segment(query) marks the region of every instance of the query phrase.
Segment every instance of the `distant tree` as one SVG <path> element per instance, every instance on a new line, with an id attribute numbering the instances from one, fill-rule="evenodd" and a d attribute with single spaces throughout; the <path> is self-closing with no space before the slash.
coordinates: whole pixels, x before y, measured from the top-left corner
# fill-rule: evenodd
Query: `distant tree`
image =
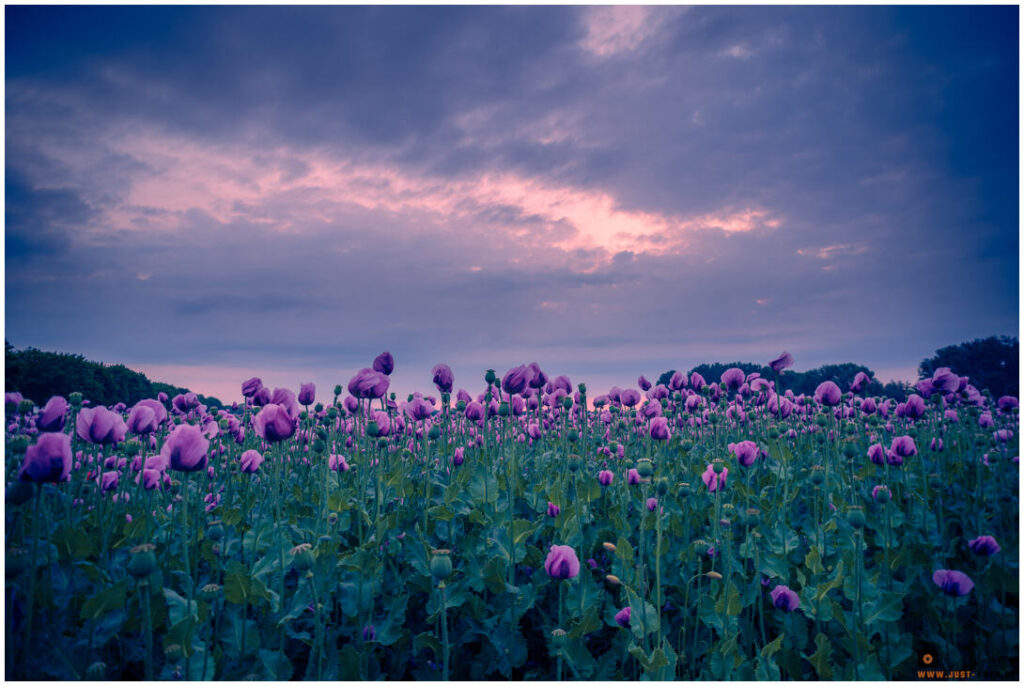
<path id="1" fill-rule="evenodd" d="M 861 390 L 868 395 L 880 395 L 883 391 L 883 386 L 874 377 L 874 373 L 868 367 L 852 363 L 843 363 L 841 364 L 829 364 L 801 373 L 794 373 L 792 378 L 787 377 L 785 384 L 786 388 L 792 388 L 794 393 L 812 394 L 820 384 L 826 381 L 831 381 L 837 384 L 843 393 L 848 392 L 854 379 L 859 372 L 865 372 L 873 381 Z"/>
<path id="2" fill-rule="evenodd" d="M 919 367 L 919 378 L 930 378 L 939 367 L 947 367 L 956 374 L 969 377 L 971 383 L 980 390 L 987 389 L 997 398 L 1004 395 L 1019 396 L 1019 345 L 1016 337 L 1002 336 L 991 337 L 949 346 L 937 350 L 935 356 L 923 360 Z"/>
<path id="3" fill-rule="evenodd" d="M 672 369 L 661 374 L 658 379 L 655 385 L 663 385 L 667 387 L 672 376 L 676 373 L 676 369 Z"/>
<path id="4" fill-rule="evenodd" d="M 107 365 L 87 360 L 81 355 L 40 351 L 33 348 L 18 351 L 5 340 L 5 382 L 7 390 L 19 392 L 40 406 L 54 395 L 68 396 L 71 392 L 79 392 L 95 404 L 111 405 L 121 402 L 131 405 L 144 398 L 156 397 L 157 393 L 165 388 L 173 389 L 174 393 L 167 391 L 169 396 L 187 391 L 187 389 L 152 383 L 145 375 L 129 369 L 123 365 Z M 210 407 L 219 407 L 223 404 L 217 399 L 199 396 L 200 401 Z"/>

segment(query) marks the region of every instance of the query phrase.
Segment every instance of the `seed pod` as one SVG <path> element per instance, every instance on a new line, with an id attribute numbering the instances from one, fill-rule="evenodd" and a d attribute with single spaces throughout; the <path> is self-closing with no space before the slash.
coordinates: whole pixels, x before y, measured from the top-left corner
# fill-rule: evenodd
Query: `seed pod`
<path id="1" fill-rule="evenodd" d="M 724 461 L 720 458 L 715 458 L 712 463 L 712 468 L 715 474 L 721 474 L 724 470 Z"/>
<path id="2" fill-rule="evenodd" d="M 453 570 L 453 565 L 450 556 L 450 550 L 444 549 L 438 549 L 433 551 L 433 555 L 430 561 L 430 571 L 433 577 L 439 581 L 443 581 L 449 577 Z"/>
<path id="3" fill-rule="evenodd" d="M 366 434 L 372 437 L 377 437 L 380 432 L 379 426 L 376 421 L 371 421 L 367 423 Z"/>
<path id="4" fill-rule="evenodd" d="M 89 665 L 86 672 L 87 679 L 94 681 L 100 681 L 105 680 L 107 669 L 107 664 L 102 661 L 98 661 Z"/>
<path id="5" fill-rule="evenodd" d="M 850 506 L 847 510 L 847 519 L 851 526 L 857 529 L 860 529 L 864 527 L 866 523 L 865 515 L 862 507 L 858 506 Z"/>
<path id="6" fill-rule="evenodd" d="M 669 486 L 667 478 L 662 477 L 657 480 L 656 486 L 656 490 L 659 496 L 666 496 Z"/>
<path id="7" fill-rule="evenodd" d="M 560 648 L 564 646 L 566 642 L 567 633 L 562 629 L 558 628 L 551 632 L 552 641 L 553 647 Z"/>
<path id="8" fill-rule="evenodd" d="M 485 382 L 489 385 L 493 385 L 496 380 L 496 375 L 495 370 L 491 369 L 487 369 L 485 375 Z"/>
<path id="9" fill-rule="evenodd" d="M 144 579 L 153 573 L 157 567 L 157 560 L 153 552 L 156 547 L 152 544 L 142 544 L 131 549 L 132 554 L 128 564 L 128 571 L 135 579 Z"/>
<path id="10" fill-rule="evenodd" d="M 810 474 L 810 480 L 812 484 L 819 485 L 823 483 L 825 478 L 824 469 L 821 465 L 815 465 L 811 467 Z"/>
<path id="11" fill-rule="evenodd" d="M 206 534 L 206 538 L 216 542 L 221 540 L 225 533 L 221 520 L 213 520 L 208 523 Z"/>
<path id="12" fill-rule="evenodd" d="M 298 571 L 302 572 L 307 571 L 315 565 L 316 558 L 312 550 L 312 545 L 308 543 L 303 543 L 294 547 L 291 551 L 293 558 L 293 565 Z"/>
<path id="13" fill-rule="evenodd" d="M 575 473 L 581 468 L 582 461 L 579 455 L 574 454 L 570 454 L 568 461 L 568 466 L 571 472 Z"/>
<path id="14" fill-rule="evenodd" d="M 648 478 L 654 473 L 654 467 L 652 461 L 646 458 L 643 458 L 637 461 L 637 469 L 641 477 Z"/>
<path id="15" fill-rule="evenodd" d="M 428 434 L 428 438 L 431 440 L 436 440 L 440 437 L 441 433 L 440 427 L 436 425 L 430 427 Z"/>
<path id="16" fill-rule="evenodd" d="M 219 585 L 211 583 L 204 586 L 200 589 L 199 595 L 200 599 L 209 602 L 215 599 L 223 588 Z"/>

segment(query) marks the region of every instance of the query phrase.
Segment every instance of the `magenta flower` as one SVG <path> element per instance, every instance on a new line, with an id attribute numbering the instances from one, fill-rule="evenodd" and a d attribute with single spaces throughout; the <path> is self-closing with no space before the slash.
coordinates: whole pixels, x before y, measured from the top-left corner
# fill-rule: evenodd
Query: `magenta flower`
<path id="1" fill-rule="evenodd" d="M 454 381 L 454 375 L 451 369 L 447 364 L 440 363 L 435 365 L 432 371 L 433 377 L 433 382 L 441 393 L 451 393 Z"/>
<path id="2" fill-rule="evenodd" d="M 481 403 L 473 401 L 467 404 L 465 410 L 465 416 L 469 421 L 478 422 L 484 418 L 485 414 L 485 409 Z"/>
<path id="3" fill-rule="evenodd" d="M 603 486 L 608 486 L 612 484 L 614 480 L 614 473 L 609 470 L 601 470 L 598 475 L 598 479 L 599 483 Z"/>
<path id="4" fill-rule="evenodd" d="M 382 372 L 372 369 L 364 368 L 358 372 L 348 383 L 348 389 L 351 394 L 357 398 L 364 399 L 374 399 L 383 397 L 386 393 L 389 387 L 390 382 L 387 375 Z"/>
<path id="5" fill-rule="evenodd" d="M 19 472 L 19 480 L 26 481 L 33 481 L 38 483 L 66 481 L 69 477 L 72 465 L 71 439 L 69 435 L 59 432 L 47 432 L 39 435 L 37 442 L 27 448 L 24 461 Z"/>
<path id="6" fill-rule="evenodd" d="M 746 379 L 745 375 L 742 369 L 734 367 L 726 370 L 721 376 L 721 383 L 723 383 L 729 391 L 736 391 L 742 386 Z"/>
<path id="7" fill-rule="evenodd" d="M 779 585 L 774 588 L 770 594 L 774 606 L 787 612 L 791 612 L 799 608 L 800 602 L 798 594 L 784 585 Z"/>
<path id="8" fill-rule="evenodd" d="M 994 420 L 990 412 L 985 412 L 980 415 L 978 422 L 980 428 L 990 428 L 994 427 Z"/>
<path id="9" fill-rule="evenodd" d="M 850 386 L 850 390 L 855 393 L 859 393 L 864 387 L 870 383 L 871 379 L 865 372 L 861 371 L 856 374 Z"/>
<path id="10" fill-rule="evenodd" d="M 1013 431 L 1008 429 L 1002 429 L 994 432 L 993 437 L 999 442 L 1005 443 L 1010 441 L 1014 435 Z"/>
<path id="11" fill-rule="evenodd" d="M 745 467 L 751 466 L 760 455 L 760 451 L 756 443 L 748 440 L 737 443 L 729 443 L 728 448 L 736 457 L 738 462 Z"/>
<path id="12" fill-rule="evenodd" d="M 619 626 L 623 628 L 630 628 L 631 612 L 631 608 L 627 606 L 615 614 L 614 619 Z"/>
<path id="13" fill-rule="evenodd" d="M 657 507 L 658 502 L 656 498 L 651 497 L 647 499 L 645 504 L 648 511 L 653 512 Z"/>
<path id="14" fill-rule="evenodd" d="M 774 372 L 778 373 L 792 366 L 794 362 L 793 357 L 787 352 L 783 352 L 780 356 L 772 360 L 769 365 Z"/>
<path id="15" fill-rule="evenodd" d="M 107 471 L 102 474 L 100 478 L 100 486 L 102 492 L 108 492 L 116 490 L 118 486 L 120 474 L 116 471 Z"/>
<path id="16" fill-rule="evenodd" d="M 673 391 L 678 391 L 687 386 L 688 381 L 687 377 L 684 373 L 676 371 L 670 378 L 668 384 L 668 388 Z"/>
<path id="17" fill-rule="evenodd" d="M 638 379 L 638 385 L 642 390 L 646 392 L 650 389 L 652 385 L 650 381 L 646 379 L 642 374 Z"/>
<path id="18" fill-rule="evenodd" d="M 973 589 L 974 585 L 973 581 L 964 573 L 957 571 L 940 569 L 935 572 L 932 578 L 934 583 L 945 593 L 952 596 L 962 596 L 966 595 Z"/>
<path id="19" fill-rule="evenodd" d="M 973 553 L 982 556 L 991 556 L 1001 551 L 1001 548 L 994 537 L 985 535 L 967 542 L 970 549 Z"/>
<path id="20" fill-rule="evenodd" d="M 547 515 L 552 518 L 556 518 L 560 514 L 561 510 L 560 506 L 549 501 L 547 508 Z"/>
<path id="21" fill-rule="evenodd" d="M 925 414 L 926 408 L 925 403 L 923 398 L 915 394 L 911 394 L 908 398 L 904 406 L 904 416 L 913 419 L 919 419 Z"/>
<path id="22" fill-rule="evenodd" d="M 298 396 L 298 404 L 306 406 L 312 405 L 315 401 L 315 395 L 316 391 L 314 382 L 300 383 L 300 390 Z"/>
<path id="23" fill-rule="evenodd" d="M 917 454 L 917 450 L 916 445 L 912 437 L 905 435 L 894 438 L 890 447 L 890 464 L 893 464 L 892 457 L 896 456 L 900 458 L 905 458 L 911 457 Z M 898 464 L 902 464 L 902 460 Z"/>
<path id="24" fill-rule="evenodd" d="M 641 398 L 640 392 L 634 389 L 621 390 L 620 399 L 621 404 L 627 407 L 632 407 L 638 404 Z"/>
<path id="25" fill-rule="evenodd" d="M 842 397 L 842 393 L 837 384 L 831 381 L 825 381 L 818 385 L 815 391 L 814 396 L 815 401 L 820 404 L 826 406 L 834 406 L 838 404 Z"/>
<path id="26" fill-rule="evenodd" d="M 886 485 L 875 485 L 872 490 L 872 496 L 873 500 L 878 501 L 881 496 L 887 503 L 891 498 L 891 493 Z"/>
<path id="27" fill-rule="evenodd" d="M 373 370 L 378 372 L 386 376 L 390 376 L 394 368 L 394 359 L 390 352 L 385 351 L 376 357 L 372 365 Z"/>
<path id="28" fill-rule="evenodd" d="M 167 417 L 166 408 L 158 401 L 151 399 L 143 399 L 138 402 L 129 413 L 127 424 L 128 431 L 136 435 L 146 435 L 157 431 Z"/>
<path id="29" fill-rule="evenodd" d="M 253 420 L 253 427 L 258 436 L 270 442 L 276 442 L 288 439 L 295 433 L 297 421 L 282 406 L 273 403 L 269 403 L 263 407 Z"/>
<path id="30" fill-rule="evenodd" d="M 453 455 L 453 464 L 457 466 L 464 464 L 464 449 L 461 445 L 460 447 L 456 448 Z"/>
<path id="31" fill-rule="evenodd" d="M 636 468 L 630 468 L 627 473 L 627 483 L 630 485 L 635 485 L 639 484 L 641 480 L 641 476 Z"/>
<path id="32" fill-rule="evenodd" d="M 144 468 L 142 471 L 141 476 L 143 483 L 143 488 L 146 490 L 152 490 L 157 489 L 160 485 L 162 476 L 162 472 L 156 469 L 150 469 Z"/>
<path id="33" fill-rule="evenodd" d="M 702 389 L 707 383 L 703 376 L 697 372 L 692 372 L 690 378 L 690 385 L 693 389 L 698 390 Z"/>
<path id="34" fill-rule="evenodd" d="M 243 452 L 240 457 L 240 468 L 243 473 L 252 474 L 257 473 L 264 460 L 258 451 L 251 449 Z"/>
<path id="35" fill-rule="evenodd" d="M 242 393 L 245 398 L 252 398 L 263 386 L 261 379 L 257 377 L 252 377 L 242 383 L 241 389 Z"/>
<path id="36" fill-rule="evenodd" d="M 933 390 L 944 394 L 958 392 L 960 380 L 959 376 L 951 372 L 949 368 L 945 367 L 939 367 L 933 374 L 931 381 Z"/>
<path id="37" fill-rule="evenodd" d="M 507 394 L 512 395 L 520 394 L 525 390 L 532 378 L 532 371 L 527 365 L 521 365 L 512 368 L 504 376 L 502 382 L 502 388 Z"/>
<path id="38" fill-rule="evenodd" d="M 328 463 L 329 470 L 343 472 L 350 470 L 350 466 L 343 455 L 333 454 L 329 456 Z"/>
<path id="39" fill-rule="evenodd" d="M 39 431 L 46 432 L 62 431 L 65 425 L 66 415 L 69 405 L 65 398 L 58 395 L 51 397 L 41 411 L 36 420 L 36 426 Z"/>
<path id="40" fill-rule="evenodd" d="M 198 407 L 200 403 L 197 396 L 194 392 L 188 392 L 188 393 L 176 395 L 172 400 L 173 407 L 183 414 L 187 414 L 190 411 Z"/>
<path id="41" fill-rule="evenodd" d="M 720 474 L 716 474 L 714 470 L 714 465 L 709 464 L 706 469 L 702 474 L 702 480 L 710 492 L 714 492 L 719 488 L 724 488 L 729 470 L 725 467 Z"/>
<path id="42" fill-rule="evenodd" d="M 270 402 L 271 398 L 271 390 L 266 387 L 260 387 L 254 395 L 252 399 L 254 405 L 258 407 L 264 406 Z"/>
<path id="43" fill-rule="evenodd" d="M 433 410 L 432 406 L 425 400 L 419 397 L 414 397 L 410 402 L 406 403 L 404 410 L 407 416 L 414 421 L 421 421 L 430 417 Z"/>
<path id="44" fill-rule="evenodd" d="M 90 443 L 96 444 L 117 443 L 124 440 L 127 431 L 127 427 L 120 415 L 100 406 L 92 408 L 84 408 L 79 411 L 76 422 L 77 435 L 82 439 Z"/>
<path id="45" fill-rule="evenodd" d="M 997 404 L 999 410 L 1004 413 L 1010 413 L 1012 410 L 1017 408 L 1019 404 L 1017 398 L 1012 396 L 1006 395 L 1008 396 L 1003 396 L 998 399 Z"/>
<path id="46" fill-rule="evenodd" d="M 580 569 L 580 563 L 572 546 L 556 545 L 552 545 L 545 562 L 545 569 L 549 576 L 554 579 L 568 579 L 576 577 L 579 573 Z"/>
<path id="47" fill-rule="evenodd" d="M 208 458 L 209 441 L 204 437 L 200 428 L 190 424 L 180 424 L 170 433 L 159 454 L 166 459 L 171 470 L 189 472 L 205 469 Z"/>
<path id="48" fill-rule="evenodd" d="M 653 419 L 650 426 L 650 434 L 651 438 L 657 441 L 664 441 L 668 439 L 670 435 L 667 418 L 663 416 L 660 416 Z M 660 404 L 656 406 L 660 408 Z"/>
<path id="49" fill-rule="evenodd" d="M 544 387 L 548 381 L 548 377 L 546 373 L 544 373 L 537 362 L 530 362 L 529 368 L 532 374 L 532 378 L 529 382 L 529 387 L 538 390 Z"/>

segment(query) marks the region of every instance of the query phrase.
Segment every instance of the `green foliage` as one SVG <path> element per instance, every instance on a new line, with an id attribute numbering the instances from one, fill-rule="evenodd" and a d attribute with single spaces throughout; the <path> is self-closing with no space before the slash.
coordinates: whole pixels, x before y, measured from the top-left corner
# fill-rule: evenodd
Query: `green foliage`
<path id="1" fill-rule="evenodd" d="M 970 377 L 970 383 L 980 390 L 988 389 L 995 398 L 1006 395 L 1019 396 L 1019 345 L 1016 337 L 1002 336 L 992 336 L 938 349 L 933 357 L 924 359 L 920 364 L 919 371 L 920 378 L 930 378 L 939 367 L 948 367 L 954 374 Z"/>
<path id="2" fill-rule="evenodd" d="M 111 365 L 89 361 L 83 355 L 40 351 L 32 347 L 19 351 L 6 342 L 5 353 L 5 381 L 7 391 L 17 391 L 40 406 L 53 396 L 60 395 L 66 398 L 73 392 L 79 392 L 94 404 L 110 406 L 123 401 L 128 407 L 145 398 L 155 398 L 161 390 L 171 396 L 181 393 L 187 393 L 188 389 L 150 381 L 144 374 L 133 371 L 121 364 Z M 223 403 L 217 398 L 198 395 L 199 401 L 210 407 L 222 407 Z"/>

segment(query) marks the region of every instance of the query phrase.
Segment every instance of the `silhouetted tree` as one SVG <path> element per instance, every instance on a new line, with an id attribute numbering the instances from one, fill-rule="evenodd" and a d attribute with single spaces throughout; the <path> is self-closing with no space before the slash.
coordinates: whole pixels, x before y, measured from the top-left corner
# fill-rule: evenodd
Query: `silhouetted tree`
<path id="1" fill-rule="evenodd" d="M 969 377 L 971 383 L 980 390 L 987 389 L 997 398 L 1004 395 L 1019 396 L 1019 345 L 1016 337 L 1002 336 L 991 337 L 949 346 L 937 350 L 935 356 L 923 360 L 919 367 L 920 378 L 930 378 L 939 367 L 947 367 L 956 374 Z"/>

